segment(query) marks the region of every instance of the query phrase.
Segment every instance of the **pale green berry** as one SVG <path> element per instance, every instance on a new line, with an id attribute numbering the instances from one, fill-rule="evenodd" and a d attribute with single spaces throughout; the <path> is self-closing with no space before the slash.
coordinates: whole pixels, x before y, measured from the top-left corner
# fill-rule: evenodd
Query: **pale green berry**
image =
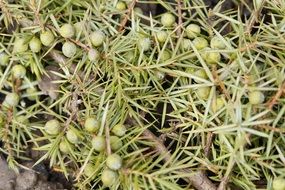
<path id="1" fill-rule="evenodd" d="M 44 46 L 51 46 L 55 39 L 54 35 L 53 34 L 50 30 L 47 30 L 45 31 L 40 34 L 40 38 L 41 42 Z"/>
<path id="2" fill-rule="evenodd" d="M 109 187 L 113 185 L 114 185 L 114 184 L 118 178 L 118 176 L 117 172 L 114 171 L 107 168 L 105 169 L 104 169 L 101 176 L 101 180 L 104 186 Z"/>
<path id="3" fill-rule="evenodd" d="M 201 50 L 207 47 L 208 47 L 208 42 L 205 38 L 201 37 L 197 37 L 193 40 L 193 44 L 194 46 L 197 50 Z"/>
<path id="4" fill-rule="evenodd" d="M 191 48 L 191 40 L 183 38 L 181 42 L 181 46 L 183 50 L 190 50 Z"/>
<path id="5" fill-rule="evenodd" d="M 122 158 L 117 154 L 112 154 L 108 156 L 106 160 L 106 164 L 109 168 L 113 170 L 117 170 L 121 168 L 122 166 Z"/>
<path id="6" fill-rule="evenodd" d="M 220 62 L 221 58 L 221 56 L 219 52 L 208 52 L 206 53 L 206 57 L 205 59 L 206 63 L 211 64 L 218 64 L 216 63 Z"/>
<path id="7" fill-rule="evenodd" d="M 188 38 L 193 39 L 197 37 L 201 32 L 201 30 L 200 26 L 199 26 L 196 24 L 189 24 L 186 28 L 186 34 Z"/>
<path id="8" fill-rule="evenodd" d="M 51 120 L 50 120 L 46 123 L 44 127 L 46 132 L 51 135 L 57 135 L 60 131 L 60 124 L 58 120 L 54 119 L 53 119 Z"/>
<path id="9" fill-rule="evenodd" d="M 66 137 L 69 142 L 73 144 L 77 144 L 79 142 L 79 138 L 75 131 L 71 129 L 69 129 L 66 133 Z"/>
<path id="10" fill-rule="evenodd" d="M 206 100 L 209 96 L 211 88 L 209 87 L 199 87 L 196 91 L 197 94 L 199 98 L 204 99 L 202 100 Z"/>
<path id="11" fill-rule="evenodd" d="M 160 60 L 163 61 L 165 61 L 171 58 L 171 55 L 169 51 L 167 50 L 163 50 L 165 51 L 161 52 L 160 56 Z"/>
<path id="12" fill-rule="evenodd" d="M 11 72 L 14 78 L 19 79 L 24 78 L 26 75 L 26 70 L 24 66 L 20 65 L 14 65 L 11 70 Z"/>
<path id="13" fill-rule="evenodd" d="M 37 53 L 41 50 L 42 46 L 42 44 L 39 38 L 35 37 L 34 37 L 30 40 L 29 44 L 30 50 L 35 53 Z"/>
<path id="14" fill-rule="evenodd" d="M 273 181 L 272 186 L 273 190 L 285 190 L 285 179 L 280 177 L 279 178 L 275 178 Z"/>
<path id="15" fill-rule="evenodd" d="M 9 107 L 13 107 L 18 105 L 20 98 L 18 94 L 16 93 L 8 93 L 5 98 L 3 104 L 3 105 L 7 105 Z"/>
<path id="16" fill-rule="evenodd" d="M 163 43 L 167 40 L 168 34 L 166 31 L 160 31 L 156 33 L 156 35 L 158 42 Z"/>
<path id="17" fill-rule="evenodd" d="M 76 35 L 79 35 L 80 33 L 80 37 L 83 33 L 84 29 L 85 28 L 84 23 L 83 21 L 79 22 L 78 22 L 74 24 L 74 27 Z"/>
<path id="18" fill-rule="evenodd" d="M 18 115 L 20 116 L 16 116 L 15 121 L 16 119 L 17 123 L 24 125 L 30 124 L 29 123 L 29 121 L 27 117 L 23 115 Z"/>
<path id="19" fill-rule="evenodd" d="M 0 54 L 0 65 L 3 66 L 7 66 L 9 62 L 10 59 L 8 54 L 2 51 Z"/>
<path id="20" fill-rule="evenodd" d="M 193 75 L 202 79 L 208 79 L 208 76 L 205 70 L 203 69 L 200 69 L 196 70 L 193 74 Z M 197 83 L 201 83 L 201 81 L 196 79 L 193 80 Z"/>
<path id="21" fill-rule="evenodd" d="M 94 164 L 90 163 L 88 163 L 85 167 L 83 172 L 84 174 L 85 175 L 90 178 L 91 177 L 93 176 L 96 170 L 96 168 Z"/>
<path id="22" fill-rule="evenodd" d="M 254 4 L 256 9 L 260 9 L 262 5 L 263 1 L 264 0 L 254 0 Z"/>
<path id="23" fill-rule="evenodd" d="M 28 44 L 24 38 L 16 38 L 14 42 L 14 46 L 13 51 L 16 53 L 22 53 L 28 50 Z"/>
<path id="24" fill-rule="evenodd" d="M 59 147 L 60 151 L 66 154 L 70 152 L 70 147 L 69 149 L 70 146 L 68 142 L 64 140 L 60 142 Z"/>
<path id="25" fill-rule="evenodd" d="M 159 81 L 162 81 L 165 77 L 165 73 L 160 71 L 155 71 L 154 73 L 156 77 Z"/>
<path id="26" fill-rule="evenodd" d="M 124 56 L 125 60 L 129 63 L 132 63 L 135 58 L 135 52 L 133 51 L 128 51 Z"/>
<path id="27" fill-rule="evenodd" d="M 169 13 L 164 13 L 161 17 L 161 22 L 163 26 L 169 27 L 173 26 L 173 25 L 175 22 L 175 16 L 173 14 Z"/>
<path id="28" fill-rule="evenodd" d="M 260 91 L 256 91 L 258 90 L 249 92 L 249 95 L 248 96 L 250 104 L 254 105 L 261 104 L 263 103 L 265 99 L 264 94 Z"/>
<path id="29" fill-rule="evenodd" d="M 138 41 L 138 47 L 140 51 L 145 52 L 143 51 L 148 51 L 151 47 L 151 40 L 148 38 L 140 38 Z"/>
<path id="30" fill-rule="evenodd" d="M 32 101 L 35 101 L 37 99 L 38 95 L 35 93 L 37 93 L 37 89 L 33 87 L 28 88 L 26 90 L 27 98 Z"/>
<path id="31" fill-rule="evenodd" d="M 116 135 L 117 136 L 121 137 L 125 135 L 127 130 L 125 126 L 126 125 L 120 124 L 115 125 L 112 129 L 112 133 Z"/>
<path id="32" fill-rule="evenodd" d="M 141 14 L 142 15 L 143 14 L 143 10 L 139 7 L 135 7 L 134 10 L 134 12 L 137 16 L 137 14 Z"/>
<path id="33" fill-rule="evenodd" d="M 95 151 L 100 152 L 105 150 L 106 146 L 106 142 L 104 137 L 102 136 L 95 136 L 95 138 L 94 136 L 92 140 L 91 144 L 92 142 L 92 147 L 93 147 Z"/>
<path id="34" fill-rule="evenodd" d="M 116 5 L 116 9 L 119 11 L 127 10 L 126 9 L 127 7 L 125 2 L 119 1 Z"/>
<path id="35" fill-rule="evenodd" d="M 65 38 L 72 38 L 75 34 L 75 29 L 73 25 L 71 24 L 65 24 L 61 26 L 59 30 L 60 35 Z"/>
<path id="36" fill-rule="evenodd" d="M 222 97 L 216 97 L 218 98 L 214 98 L 211 105 L 211 108 L 214 113 L 218 111 L 224 107 L 224 102 Z"/>
<path id="37" fill-rule="evenodd" d="M 73 57 L 76 53 L 77 49 L 76 45 L 73 43 L 68 41 L 64 43 L 62 47 L 62 51 L 65 56 L 69 58 Z"/>
<path id="38" fill-rule="evenodd" d="M 92 133 L 93 132 L 94 132 L 99 128 L 99 124 L 97 120 L 95 118 L 91 117 L 90 117 L 86 119 L 84 125 L 85 130 Z"/>
<path id="39" fill-rule="evenodd" d="M 97 47 L 102 45 L 105 39 L 105 36 L 103 32 L 99 31 L 95 31 L 90 34 L 90 39 L 93 46 Z"/>
<path id="40" fill-rule="evenodd" d="M 88 52 L 88 59 L 91 61 L 95 61 L 99 59 L 100 55 L 100 53 L 95 49 L 90 49 Z"/>
<path id="41" fill-rule="evenodd" d="M 217 36 L 215 36 L 211 39 L 210 46 L 211 48 L 216 49 L 225 49 L 226 47 L 225 43 Z"/>
<path id="42" fill-rule="evenodd" d="M 119 149 L 123 146 L 123 144 L 119 137 L 115 136 L 110 136 L 110 145 L 112 150 L 115 151 Z"/>

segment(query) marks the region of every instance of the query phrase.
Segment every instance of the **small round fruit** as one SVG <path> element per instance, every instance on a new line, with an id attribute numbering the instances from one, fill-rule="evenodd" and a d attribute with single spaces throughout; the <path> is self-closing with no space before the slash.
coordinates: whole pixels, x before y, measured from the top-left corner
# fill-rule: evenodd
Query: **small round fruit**
<path id="1" fill-rule="evenodd" d="M 205 70 L 203 69 L 200 69 L 196 70 L 193 74 L 194 76 L 204 79 L 208 79 L 208 76 Z M 197 83 L 201 83 L 201 81 L 196 79 L 195 79 L 193 80 Z"/>
<path id="2" fill-rule="evenodd" d="M 84 127 L 86 131 L 91 132 L 91 133 L 96 131 L 99 127 L 99 123 L 98 122 L 95 118 L 91 117 L 90 117 L 86 119 L 85 122 Z"/>
<path id="3" fill-rule="evenodd" d="M 201 32 L 201 30 L 200 26 L 199 26 L 196 24 L 189 24 L 186 28 L 186 34 L 188 38 L 193 39 L 198 36 Z"/>
<path id="4" fill-rule="evenodd" d="M 3 66 L 7 66 L 7 64 L 8 64 L 10 59 L 8 54 L 2 51 L 0 54 L 0 65 Z"/>
<path id="5" fill-rule="evenodd" d="M 102 45 L 105 39 L 105 36 L 103 32 L 99 31 L 95 31 L 90 34 L 90 39 L 93 46 L 97 47 Z"/>
<path id="6" fill-rule="evenodd" d="M 261 104 L 263 103 L 265 98 L 263 93 L 260 91 L 252 91 L 251 93 L 250 91 L 248 96 L 250 104 L 254 105 Z"/>
<path id="7" fill-rule="evenodd" d="M 138 47 L 140 51 L 144 52 L 149 50 L 151 46 L 151 40 L 148 38 L 140 38 L 138 41 Z"/>
<path id="8" fill-rule="evenodd" d="M 19 79 L 24 78 L 26 75 L 26 68 L 24 66 L 20 65 L 14 65 L 11 70 L 12 74 L 14 78 Z"/>
<path id="9" fill-rule="evenodd" d="M 62 51 L 65 56 L 69 58 L 73 57 L 76 53 L 77 49 L 76 45 L 74 43 L 70 42 L 65 42 L 62 47 Z"/>
<path id="10" fill-rule="evenodd" d="M 100 56 L 99 52 L 95 49 L 90 49 L 88 52 L 88 58 L 90 61 L 94 61 L 98 60 Z"/>
<path id="11" fill-rule="evenodd" d="M 109 168 L 113 170 L 117 170 L 121 168 L 122 166 L 122 158 L 117 154 L 112 154 L 108 156 L 106 160 L 106 164 Z"/>
<path id="12" fill-rule="evenodd" d="M 95 165 L 91 163 L 88 163 L 84 169 L 83 173 L 88 177 L 92 177 L 94 174 L 96 170 L 96 169 Z"/>
<path id="13" fill-rule="evenodd" d="M 205 52 L 205 55 L 203 56 L 206 62 L 206 63 L 211 64 L 218 64 L 216 63 L 220 62 L 221 58 L 221 54 L 218 52 Z"/>
<path id="14" fill-rule="evenodd" d="M 46 123 L 44 127 L 46 132 L 51 135 L 57 135 L 59 133 L 60 129 L 60 124 L 58 120 L 54 119 L 50 120 Z"/>
<path id="15" fill-rule="evenodd" d="M 35 101 L 37 99 L 38 95 L 36 95 L 37 91 L 37 89 L 33 87 L 28 88 L 26 90 L 27 98 L 32 101 Z"/>
<path id="16" fill-rule="evenodd" d="M 60 151 L 66 154 L 70 152 L 69 147 L 70 146 L 68 142 L 64 140 L 60 142 L 59 147 Z"/>
<path id="17" fill-rule="evenodd" d="M 102 173 L 101 180 L 104 186 L 109 187 L 113 185 L 116 181 L 118 179 L 118 175 L 117 172 L 114 171 L 107 168 L 105 169 L 104 169 Z"/>
<path id="18" fill-rule="evenodd" d="M 139 7 L 135 7 L 134 9 L 134 13 L 137 15 L 138 14 L 142 14 L 143 16 L 143 10 Z"/>
<path id="19" fill-rule="evenodd" d="M 167 40 L 168 34 L 166 31 L 160 31 L 156 33 L 156 35 L 158 42 L 163 43 Z"/>
<path id="20" fill-rule="evenodd" d="M 274 179 L 272 185 L 273 190 L 285 190 L 285 179 L 283 178 L 279 178 L 281 177 Z"/>
<path id="21" fill-rule="evenodd" d="M 181 46 L 183 50 L 190 50 L 191 48 L 191 40 L 183 38 L 181 42 Z"/>
<path id="22" fill-rule="evenodd" d="M 65 38 L 72 38 L 75 34 L 75 29 L 72 24 L 65 24 L 61 26 L 59 30 L 60 35 Z"/>
<path id="23" fill-rule="evenodd" d="M 125 60 L 129 63 L 132 63 L 135 57 L 135 52 L 133 51 L 129 51 L 125 53 L 127 54 L 124 55 Z"/>
<path id="24" fill-rule="evenodd" d="M 16 38 L 14 42 L 14 46 L 13 51 L 16 53 L 22 53 L 28 50 L 28 45 L 25 39 L 23 38 Z"/>
<path id="25" fill-rule="evenodd" d="M 119 137 L 115 136 L 110 136 L 110 145 L 112 150 L 115 151 L 119 149 L 123 146 L 123 144 Z"/>
<path id="26" fill-rule="evenodd" d="M 208 42 L 205 38 L 201 37 L 197 37 L 193 40 L 193 44 L 194 46 L 197 50 L 201 50 L 207 47 L 208 47 Z"/>
<path id="27" fill-rule="evenodd" d="M 222 97 L 218 97 L 216 98 L 212 101 L 211 108 L 214 113 L 215 113 L 224 107 L 224 102 Z"/>
<path id="28" fill-rule="evenodd" d="M 117 136 L 121 137 L 125 135 L 127 130 L 125 126 L 126 125 L 120 124 L 115 125 L 112 129 L 112 133 L 116 135 Z"/>
<path id="29" fill-rule="evenodd" d="M 127 7 L 125 2 L 119 1 L 116 6 L 116 8 L 119 12 L 120 11 L 126 10 Z"/>
<path id="30" fill-rule="evenodd" d="M 40 34 L 40 38 L 41 42 L 44 46 L 48 46 L 52 45 L 52 42 L 53 44 L 55 38 L 53 34 L 50 30 L 47 30 L 45 31 Z"/>
<path id="31" fill-rule="evenodd" d="M 171 58 L 171 55 L 169 51 L 168 50 L 164 50 L 160 55 L 160 59 L 161 61 L 165 61 Z"/>
<path id="32" fill-rule="evenodd" d="M 3 104 L 7 105 L 9 107 L 13 107 L 18 105 L 20 98 L 18 94 L 16 93 L 8 93 L 5 98 Z"/>
<path id="33" fill-rule="evenodd" d="M 75 34 L 78 35 L 80 34 L 80 37 L 82 35 L 84 28 L 85 28 L 84 23 L 85 22 L 82 21 L 78 22 L 74 24 Z"/>
<path id="34" fill-rule="evenodd" d="M 35 37 L 34 37 L 30 40 L 29 45 L 29 46 L 32 52 L 37 53 L 41 50 L 42 46 L 42 44 L 39 38 Z"/>
<path id="35" fill-rule="evenodd" d="M 157 71 L 154 72 L 155 75 L 158 80 L 161 81 L 165 78 L 165 73 L 157 70 Z"/>
<path id="36" fill-rule="evenodd" d="M 199 98 L 204 99 L 202 100 L 206 100 L 209 96 L 211 88 L 209 87 L 201 87 L 197 89 L 196 92 Z"/>
<path id="37" fill-rule="evenodd" d="M 217 36 L 216 36 L 212 38 L 210 43 L 210 47 L 214 49 L 225 49 L 226 47 L 225 43 Z"/>
<path id="38" fill-rule="evenodd" d="M 66 133 L 66 137 L 69 142 L 73 144 L 77 144 L 79 141 L 78 135 L 75 133 L 77 132 L 75 132 L 71 129 L 69 129 Z"/>
<path id="39" fill-rule="evenodd" d="M 173 14 L 169 13 L 164 13 L 161 17 L 161 22 L 163 26 L 170 27 L 175 23 L 175 16 Z"/>
<path id="40" fill-rule="evenodd" d="M 100 152 L 105 150 L 106 146 L 105 138 L 102 136 L 95 136 L 95 138 L 94 136 L 92 140 L 91 144 L 92 142 L 92 147 L 93 147 L 95 151 Z"/>

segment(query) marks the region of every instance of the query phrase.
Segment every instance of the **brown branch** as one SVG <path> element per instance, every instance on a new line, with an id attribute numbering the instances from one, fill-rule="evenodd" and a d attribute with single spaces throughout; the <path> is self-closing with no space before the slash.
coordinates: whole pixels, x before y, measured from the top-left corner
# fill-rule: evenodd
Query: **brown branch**
<path id="1" fill-rule="evenodd" d="M 219 78 L 218 74 L 216 70 L 216 69 L 215 65 L 212 70 L 212 72 L 214 79 L 216 83 L 220 88 L 221 89 L 223 94 L 225 95 L 229 102 L 230 100 L 231 102 L 231 98 L 229 93 L 226 88 L 224 84 Z"/>
<path id="2" fill-rule="evenodd" d="M 282 95 L 285 91 L 285 80 L 282 85 L 280 87 L 276 93 L 267 103 L 269 109 L 273 109 L 271 108 L 276 104 L 278 100 Z"/>
<path id="3" fill-rule="evenodd" d="M 133 10 L 137 0 L 132 0 L 132 1 L 129 5 L 127 12 L 124 17 L 120 24 L 120 26 L 118 30 L 120 32 L 122 32 L 125 27 L 130 16 Z"/>
<path id="4" fill-rule="evenodd" d="M 178 37 L 181 36 L 181 29 L 183 24 L 182 17 L 182 9 L 181 0 L 177 0 L 177 4 L 178 18 L 178 24 L 177 33 Z"/>

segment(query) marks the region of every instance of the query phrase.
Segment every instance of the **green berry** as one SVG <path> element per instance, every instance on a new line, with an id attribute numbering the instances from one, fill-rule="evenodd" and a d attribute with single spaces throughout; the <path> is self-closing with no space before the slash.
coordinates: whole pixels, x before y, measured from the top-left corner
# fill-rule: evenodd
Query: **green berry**
<path id="1" fill-rule="evenodd" d="M 112 129 L 112 133 L 116 135 L 117 136 L 121 137 L 125 135 L 127 130 L 125 126 L 122 124 L 119 124 L 115 125 Z"/>
<path id="2" fill-rule="evenodd" d="M 75 131 L 71 129 L 69 129 L 66 133 L 66 137 L 69 142 L 73 144 L 77 144 L 79 142 L 79 138 Z"/>
<path id="3" fill-rule="evenodd" d="M 151 47 L 151 40 L 148 38 L 140 38 L 138 41 L 138 46 L 139 50 L 143 52 L 148 51 Z"/>
<path id="4" fill-rule="evenodd" d="M 204 99 L 202 100 L 206 100 L 209 96 L 211 88 L 209 87 L 199 87 L 196 91 L 197 94 L 199 98 Z"/>
<path id="5" fill-rule="evenodd" d="M 98 122 L 95 118 L 91 117 L 90 117 L 86 119 L 85 122 L 84 127 L 86 131 L 91 132 L 91 133 L 96 131 L 99 127 L 99 123 Z"/>
<path id="6" fill-rule="evenodd" d="M 158 42 L 163 43 L 167 40 L 168 34 L 166 31 L 160 31 L 156 33 L 156 35 Z"/>
<path id="7" fill-rule="evenodd" d="M 160 56 L 160 60 L 163 61 L 165 61 L 171 58 L 171 55 L 169 51 L 167 50 L 163 50 L 165 51 L 161 52 Z"/>
<path id="8" fill-rule="evenodd" d="M 155 71 L 155 73 L 154 73 L 156 77 L 159 81 L 162 81 L 165 77 L 165 73 L 160 71 Z"/>
<path id="9" fill-rule="evenodd" d="M 181 42 L 181 45 L 182 49 L 186 51 L 191 49 L 191 40 L 183 38 Z"/>
<path id="10" fill-rule="evenodd" d="M 79 35 L 81 36 L 83 32 L 85 25 L 84 27 L 84 22 L 82 21 L 80 22 L 78 22 L 74 24 L 75 34 L 77 35 L 81 34 Z"/>
<path id="11" fill-rule="evenodd" d="M 124 56 L 125 60 L 129 63 L 132 63 L 135 57 L 135 53 L 132 51 L 128 51 Z"/>
<path id="12" fill-rule="evenodd" d="M 193 74 L 194 76 L 204 79 L 208 79 L 208 76 L 205 70 L 203 69 L 200 69 L 196 70 Z M 195 79 L 193 80 L 197 83 L 201 83 L 201 81 L 196 79 Z"/>
<path id="13" fill-rule="evenodd" d="M 125 2 L 119 1 L 116 6 L 116 8 L 118 11 L 122 11 L 126 10 L 127 7 Z"/>
<path id="14" fill-rule="evenodd" d="M 123 146 L 123 144 L 119 137 L 115 136 L 110 136 L 110 145 L 112 150 L 115 151 L 119 149 Z"/>
<path id="15" fill-rule="evenodd" d="M 20 65 L 14 65 L 11 70 L 12 74 L 14 78 L 19 79 L 24 78 L 26 75 L 26 70 L 24 66 Z"/>
<path id="16" fill-rule="evenodd" d="M 189 24 L 186 28 L 186 34 L 188 38 L 193 39 L 197 37 L 201 32 L 201 30 L 200 26 L 199 26 L 196 24 Z"/>
<path id="17" fill-rule="evenodd" d="M 88 52 L 88 59 L 91 61 L 95 61 L 99 59 L 100 55 L 100 53 L 95 49 L 90 49 Z"/>
<path id="18" fill-rule="evenodd" d="M 90 163 L 88 163 L 84 169 L 84 173 L 83 171 L 84 175 L 86 175 L 88 177 L 92 177 L 94 174 L 96 170 L 96 168 L 94 164 Z"/>
<path id="19" fill-rule="evenodd" d="M 76 45 L 74 43 L 70 42 L 65 42 L 62 47 L 62 51 L 65 56 L 69 58 L 73 57 L 76 53 L 77 49 Z"/>
<path id="20" fill-rule="evenodd" d="M 105 150 L 106 146 L 105 138 L 102 136 L 95 136 L 95 138 L 94 136 L 92 140 L 91 144 L 92 142 L 92 147 L 93 147 L 95 151 L 100 152 L 104 150 Z"/>
<path id="21" fill-rule="evenodd" d="M 46 123 L 44 127 L 46 132 L 51 135 L 57 135 L 59 133 L 60 129 L 60 124 L 58 120 L 54 119 L 50 120 Z"/>
<path id="22" fill-rule="evenodd" d="M 274 179 L 272 185 L 273 190 L 285 190 L 285 179 L 283 178 L 279 178 L 281 177 Z"/>
<path id="23" fill-rule="evenodd" d="M 216 36 L 212 38 L 210 43 L 210 47 L 214 49 L 225 49 L 226 47 L 225 43 L 217 36 Z"/>
<path id="24" fill-rule="evenodd" d="M 14 47 L 13 51 L 16 53 L 22 53 L 28 50 L 28 44 L 24 38 L 16 38 L 14 42 Z"/>
<path id="25" fill-rule="evenodd" d="M 252 91 L 251 93 L 250 91 L 248 96 L 250 104 L 254 105 L 261 104 L 263 103 L 265 98 L 263 93 L 259 91 Z"/>
<path id="26" fill-rule="evenodd" d="M 103 32 L 99 31 L 95 31 L 90 34 L 90 39 L 93 46 L 97 47 L 102 45 L 105 39 L 105 36 Z"/>
<path id="27" fill-rule="evenodd" d="M 216 63 L 220 62 L 221 58 L 221 54 L 219 52 L 215 52 L 211 49 L 207 47 L 202 51 L 201 55 L 202 57 L 206 62 L 206 63 L 211 64 L 218 64 Z"/>
<path id="28" fill-rule="evenodd" d="M 169 13 L 164 13 L 161 17 L 161 22 L 163 26 L 169 27 L 173 26 L 173 25 L 175 22 L 175 16 L 173 14 Z"/>
<path id="29" fill-rule="evenodd" d="M 64 140 L 60 142 L 59 147 L 60 151 L 66 154 L 70 152 L 69 146 L 70 146 L 68 142 L 65 140 Z"/>
<path id="30" fill-rule="evenodd" d="M 72 38 L 75 34 L 75 29 L 72 24 L 65 24 L 61 26 L 59 30 L 60 35 L 65 38 Z"/>
<path id="31" fill-rule="evenodd" d="M 193 44 L 194 46 L 197 50 L 201 50 L 207 47 L 208 47 L 208 42 L 205 38 L 201 37 L 197 37 L 193 40 Z"/>
<path id="32" fill-rule="evenodd" d="M 16 93 L 8 93 L 5 98 L 3 104 L 3 105 L 7 105 L 7 107 L 13 107 L 18 105 L 20 98 L 18 94 Z"/>
<path id="33" fill-rule="evenodd" d="M 117 170 L 121 168 L 122 166 L 122 158 L 117 154 L 112 154 L 108 156 L 106 160 L 106 164 L 109 168 L 113 170 Z"/>
<path id="34" fill-rule="evenodd" d="M 37 53 L 41 50 L 42 46 L 42 44 L 39 38 L 35 37 L 34 37 L 30 40 L 29 45 L 29 46 L 32 52 Z"/>
<path id="35" fill-rule="evenodd" d="M 38 95 L 36 95 L 37 91 L 37 89 L 33 87 L 28 88 L 26 90 L 27 98 L 32 101 L 35 101 L 37 99 Z"/>
<path id="36" fill-rule="evenodd" d="M 44 46 L 51 46 L 55 39 L 54 35 L 53 34 L 50 30 L 47 30 L 45 31 L 40 34 L 40 38 L 41 42 Z"/>
<path id="37" fill-rule="evenodd" d="M 211 108 L 214 113 L 215 113 L 224 107 L 224 102 L 222 97 L 216 97 L 218 98 L 214 98 L 212 101 Z"/>
<path id="38" fill-rule="evenodd" d="M 143 14 L 143 10 L 139 7 L 135 7 L 134 9 L 134 13 L 137 14 Z"/>
<path id="39" fill-rule="evenodd" d="M 104 186 L 110 187 L 111 186 L 115 183 L 118 178 L 118 176 L 117 172 L 114 171 L 106 168 L 107 169 L 104 169 L 102 173 L 101 180 Z"/>
<path id="40" fill-rule="evenodd" d="M 0 65 L 3 66 L 7 66 L 9 62 L 10 59 L 8 54 L 2 51 L 0 54 Z"/>

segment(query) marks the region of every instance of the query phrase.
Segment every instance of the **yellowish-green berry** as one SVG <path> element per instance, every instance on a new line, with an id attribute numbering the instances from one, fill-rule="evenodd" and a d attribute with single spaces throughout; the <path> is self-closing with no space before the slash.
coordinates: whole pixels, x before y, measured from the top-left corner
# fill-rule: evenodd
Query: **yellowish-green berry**
<path id="1" fill-rule="evenodd" d="M 127 7 L 125 2 L 119 1 L 116 5 L 116 9 L 119 11 L 127 10 L 126 9 Z"/>
<path id="2" fill-rule="evenodd" d="M 203 69 L 200 69 L 196 70 L 193 74 L 193 75 L 202 79 L 208 79 L 208 76 L 205 70 Z M 196 79 L 193 80 L 197 83 L 201 83 L 201 81 Z"/>
<path id="3" fill-rule="evenodd" d="M 102 32 L 98 30 L 99 31 L 95 31 L 90 34 L 90 39 L 93 46 L 97 47 L 102 45 L 105 40 L 105 34 Z"/>
<path id="4" fill-rule="evenodd" d="M 193 39 L 197 37 L 201 32 L 201 30 L 200 26 L 199 26 L 196 24 L 189 24 L 186 28 L 186 34 L 188 38 Z"/>
<path id="5" fill-rule="evenodd" d="M 94 164 L 90 163 L 88 163 L 85 167 L 83 172 L 84 174 L 85 175 L 90 178 L 91 177 L 93 176 L 96 170 L 96 168 Z"/>
<path id="6" fill-rule="evenodd" d="M 69 146 L 70 147 L 69 143 L 65 140 L 62 140 L 59 145 L 59 147 L 60 151 L 66 154 L 70 152 Z"/>
<path id="7" fill-rule="evenodd" d="M 100 55 L 100 53 L 95 49 L 90 49 L 88 52 L 88 59 L 91 61 L 95 61 L 99 59 Z"/>
<path id="8" fill-rule="evenodd" d="M 96 119 L 92 117 L 88 117 L 85 121 L 84 126 L 85 130 L 92 133 L 96 131 L 99 127 L 99 123 L 98 123 L 97 119 Z"/>
<path id="9" fill-rule="evenodd" d="M 148 51 L 151 47 L 151 40 L 148 38 L 140 38 L 138 41 L 138 46 L 139 50 L 143 52 Z"/>
<path id="10" fill-rule="evenodd" d="M 125 126 L 126 125 L 120 124 L 115 125 L 112 129 L 112 133 L 117 136 L 121 137 L 125 135 L 127 130 Z"/>
<path id="11" fill-rule="evenodd" d="M 164 13 L 161 17 L 161 24 L 166 27 L 170 27 L 173 26 L 174 22 L 175 24 L 175 20 L 176 20 L 174 15 L 170 13 Z"/>
<path id="12" fill-rule="evenodd" d="M 165 51 L 161 52 L 160 56 L 160 60 L 163 61 L 165 61 L 171 58 L 171 55 L 169 51 L 167 50 L 163 50 Z"/>
<path id="13" fill-rule="evenodd" d="M 196 91 L 197 94 L 199 98 L 204 99 L 202 100 L 206 100 L 209 96 L 211 88 L 209 87 L 199 87 Z"/>
<path id="14" fill-rule="evenodd" d="M 156 35 L 158 42 L 163 43 L 167 40 L 168 34 L 166 31 L 160 31 L 156 33 Z"/>
<path id="15" fill-rule="evenodd" d="M 118 175 L 116 171 L 111 170 L 107 168 L 105 169 L 104 169 L 101 176 L 101 180 L 104 186 L 109 187 L 111 187 L 113 184 L 114 186 L 114 184 L 118 178 Z"/>
<path id="16" fill-rule="evenodd" d="M 27 98 L 32 101 L 35 101 L 37 99 L 38 95 L 35 93 L 37 93 L 37 89 L 33 87 L 28 88 L 26 90 Z"/>
<path id="17" fill-rule="evenodd" d="M 83 33 L 84 29 L 85 25 L 84 27 L 84 23 L 85 22 L 81 21 L 79 22 L 78 22 L 74 24 L 75 34 L 78 35 L 80 34 L 80 37 Z"/>
<path id="18" fill-rule="evenodd" d="M 55 39 L 54 35 L 53 34 L 50 30 L 45 30 L 47 31 L 43 31 L 40 35 L 40 37 L 41 43 L 45 46 L 51 46 Z"/>
<path id="19" fill-rule="evenodd" d="M 214 36 L 211 40 L 210 45 L 211 48 L 216 49 L 225 49 L 226 47 L 226 46 L 222 39 L 221 40 L 218 36 Z"/>
<path id="20" fill-rule="evenodd" d="M 55 119 L 51 119 L 53 120 L 49 120 L 48 123 L 47 121 L 44 127 L 45 130 L 48 134 L 53 135 L 57 135 L 60 131 L 60 127 L 61 129 L 59 121 Z"/>
<path id="21" fill-rule="evenodd" d="M 77 144 L 79 142 L 79 138 L 75 131 L 71 129 L 69 129 L 66 133 L 66 137 L 69 142 L 73 144 Z"/>
<path id="22" fill-rule="evenodd" d="M 41 50 L 42 46 L 42 44 L 39 38 L 35 37 L 34 37 L 30 40 L 29 44 L 30 50 L 35 53 L 37 53 Z"/>
<path id="23" fill-rule="evenodd" d="M 190 50 L 191 48 L 191 40 L 183 38 L 181 42 L 181 45 L 182 49 L 186 51 L 186 50 Z"/>
<path id="24" fill-rule="evenodd" d="M 95 136 L 95 138 L 94 136 L 92 140 L 91 144 L 92 142 L 92 147 L 93 147 L 95 151 L 100 152 L 105 150 L 106 146 L 106 142 L 104 137 L 102 136 Z"/>
<path id="25" fill-rule="evenodd" d="M 205 38 L 201 37 L 197 37 L 193 40 L 193 44 L 194 46 L 197 50 L 201 50 L 207 47 L 208 47 L 208 42 Z"/>
<path id="26" fill-rule="evenodd" d="M 249 92 L 249 95 L 248 96 L 250 104 L 254 105 L 261 104 L 263 103 L 265 99 L 264 95 L 261 91 L 255 90 L 257 91 L 253 91 Z"/>
<path id="27" fill-rule="evenodd" d="M 106 160 L 106 164 L 108 167 L 109 168 L 113 170 L 117 170 L 121 168 L 122 166 L 122 158 L 117 154 L 111 154 L 110 156 L 109 154 Z"/>
<path id="28" fill-rule="evenodd" d="M 61 26 L 59 30 L 60 35 L 65 38 L 72 38 L 75 34 L 75 29 L 73 25 L 71 24 L 65 24 Z"/>
<path id="29" fill-rule="evenodd" d="M 28 50 L 28 44 L 24 38 L 16 38 L 14 42 L 14 46 L 13 51 L 16 53 L 22 53 Z"/>
<path id="30" fill-rule="evenodd" d="M 115 136 L 110 136 L 110 145 L 112 150 L 115 151 L 119 149 L 123 146 L 123 144 L 119 137 Z"/>
<path id="31" fill-rule="evenodd" d="M 212 101 L 211 108 L 214 113 L 218 111 L 224 107 L 224 102 L 222 97 L 216 97 L 218 98 L 214 98 Z"/>
<path id="32" fill-rule="evenodd" d="M 8 54 L 2 51 L 0 54 L 0 65 L 3 66 L 7 66 L 9 62 L 10 59 Z"/>
<path id="33" fill-rule="evenodd" d="M 16 93 L 8 93 L 5 98 L 3 104 L 4 105 L 8 106 L 9 107 L 13 107 L 18 105 L 20 98 L 18 94 Z"/>
<path id="34" fill-rule="evenodd" d="M 273 181 L 272 186 L 273 190 L 285 190 L 285 179 L 280 177 L 279 178 L 275 178 Z"/>
<path id="35" fill-rule="evenodd" d="M 76 53 L 77 49 L 76 45 L 73 43 L 68 41 L 64 43 L 62 47 L 62 51 L 65 56 L 69 58 L 73 57 Z"/>
<path id="36" fill-rule="evenodd" d="M 22 65 L 21 65 L 17 64 L 19 65 L 14 65 L 11 70 L 12 74 L 14 78 L 19 79 L 24 78 L 26 75 L 26 70 L 24 66 Z"/>

